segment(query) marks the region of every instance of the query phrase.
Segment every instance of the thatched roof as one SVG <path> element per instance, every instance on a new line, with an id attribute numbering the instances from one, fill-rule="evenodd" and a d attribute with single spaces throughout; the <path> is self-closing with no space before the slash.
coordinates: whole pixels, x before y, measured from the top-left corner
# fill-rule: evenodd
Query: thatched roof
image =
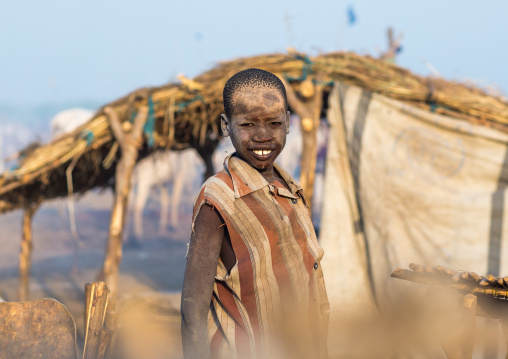
<path id="1" fill-rule="evenodd" d="M 312 81 L 331 85 L 335 80 L 347 83 L 436 112 L 508 131 L 508 104 L 501 99 L 488 95 L 480 89 L 440 79 L 419 77 L 404 69 L 380 60 L 351 53 L 332 53 L 309 58 L 302 54 L 292 53 L 249 57 L 221 63 L 214 68 L 191 80 L 182 78 L 180 82 L 159 87 L 143 88 L 107 105 L 116 111 L 125 128 L 129 127 L 131 120 L 140 106 L 149 106 L 149 119 L 145 127 L 146 133 L 144 144 L 140 144 L 140 158 L 156 150 L 168 148 L 179 150 L 204 142 L 213 133 L 219 135 L 219 115 L 223 111 L 222 90 L 227 79 L 240 70 L 253 67 L 261 68 L 285 78 L 299 92 Z M 0 213 L 19 208 L 27 204 L 68 195 L 67 169 L 72 168 L 72 192 L 82 193 L 95 187 L 104 186 L 114 175 L 115 167 L 119 157 L 119 151 L 109 126 L 108 120 L 101 108 L 89 122 L 71 133 L 33 150 L 20 159 L 19 167 L 0 175 Z"/>

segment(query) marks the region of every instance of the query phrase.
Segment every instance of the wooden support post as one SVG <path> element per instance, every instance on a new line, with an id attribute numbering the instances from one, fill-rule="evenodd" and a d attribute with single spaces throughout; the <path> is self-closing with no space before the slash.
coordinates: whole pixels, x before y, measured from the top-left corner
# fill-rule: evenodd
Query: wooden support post
<path id="1" fill-rule="evenodd" d="M 122 237 L 131 186 L 132 173 L 137 160 L 139 148 L 142 143 L 142 130 L 147 118 L 147 107 L 139 109 L 133 125 L 128 132 L 124 132 L 122 126 L 114 109 L 109 106 L 103 110 L 108 116 L 113 134 L 118 142 L 121 150 L 121 157 L 116 167 L 114 203 L 112 212 L 109 235 L 103 267 L 98 278 L 106 282 L 113 296 L 117 294 L 118 275 L 118 271 L 122 256 Z"/>
<path id="2" fill-rule="evenodd" d="M 29 280 L 31 268 L 31 258 L 33 245 L 32 240 L 32 219 L 40 204 L 39 202 L 34 204 L 27 204 L 24 209 L 22 225 L 22 238 L 19 259 L 19 277 L 18 300 L 21 301 L 27 301 L 29 298 Z"/>
<path id="3" fill-rule="evenodd" d="M 92 296 L 92 292 L 91 294 L 92 289 L 92 285 L 91 283 L 87 283 L 85 286 L 85 303 L 84 322 L 84 328 L 86 329 L 88 325 L 89 317 L 90 312 L 89 314 L 88 308 L 91 306 L 90 300 Z"/>
<path id="4" fill-rule="evenodd" d="M 109 297 L 110 292 L 104 282 L 94 282 L 85 286 L 85 342 L 83 354 L 84 359 L 92 358 L 97 359 L 108 359 L 112 357 L 119 317 L 114 300 Z"/>
<path id="5" fill-rule="evenodd" d="M 300 122 L 302 137 L 302 143 L 303 145 L 302 152 L 300 178 L 300 185 L 303 190 L 311 211 L 312 203 L 314 182 L 317 158 L 317 132 L 319 127 L 321 110 L 323 101 L 323 87 L 321 84 L 313 85 L 311 81 L 306 80 L 306 85 L 307 89 L 304 93 L 308 96 L 303 97 L 295 92 L 291 85 L 285 82 L 286 91 L 289 105 L 292 109 L 300 118 Z M 313 90 L 309 91 L 309 86 L 314 86 Z"/>
<path id="6" fill-rule="evenodd" d="M 94 282 L 94 283 L 86 285 L 86 295 L 85 302 L 87 306 L 85 309 L 85 338 L 83 354 L 83 359 L 97 359 L 101 342 L 101 333 L 103 329 L 105 316 L 108 304 L 109 294 L 108 288 L 104 282 Z"/>
<path id="7" fill-rule="evenodd" d="M 118 326 L 119 313 L 116 310 L 115 303 L 112 299 L 108 304 L 104 319 L 103 327 L 100 335 L 99 346 L 98 350 L 97 359 L 108 359 L 112 357 L 115 343 L 116 333 Z"/>

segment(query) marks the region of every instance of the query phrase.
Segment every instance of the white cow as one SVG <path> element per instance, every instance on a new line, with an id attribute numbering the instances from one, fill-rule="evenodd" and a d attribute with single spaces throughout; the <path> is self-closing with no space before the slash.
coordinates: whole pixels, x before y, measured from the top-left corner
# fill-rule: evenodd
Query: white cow
<path id="1" fill-rule="evenodd" d="M 186 186 L 197 192 L 202 183 L 205 167 L 202 159 L 193 148 L 177 152 L 171 151 L 157 153 L 140 161 L 135 168 L 133 182 L 136 186 L 136 191 L 133 198 L 134 228 L 135 236 L 139 239 L 143 236 L 142 217 L 151 189 L 156 186 L 160 193 L 160 208 L 159 231 L 162 235 L 166 231 L 168 214 L 170 226 L 174 228 L 178 226 L 179 220 L 179 209 Z M 218 146 L 212 157 L 215 173 L 223 169 L 223 162 L 226 156 L 235 151 L 229 139 L 225 139 Z M 170 196 L 166 187 L 172 181 L 172 195 Z"/>
<path id="2" fill-rule="evenodd" d="M 51 139 L 55 139 L 72 131 L 89 121 L 94 115 L 95 111 L 82 108 L 75 108 L 66 110 L 60 112 L 51 119 L 50 124 L 50 129 Z M 70 226 L 73 237 L 78 241 L 79 246 L 83 245 L 79 239 L 76 227 L 74 211 L 74 205 L 73 198 L 69 196 L 68 206 Z"/>
<path id="3" fill-rule="evenodd" d="M 185 184 L 192 178 L 198 178 L 197 166 L 201 165 L 202 161 L 193 149 L 177 152 L 158 152 L 142 160 L 137 164 L 133 177 L 133 190 L 135 187 L 135 195 L 133 199 L 134 209 L 134 225 L 136 235 L 139 239 L 142 235 L 142 213 L 147 201 L 151 188 L 156 185 L 160 187 L 161 203 L 161 210 L 160 227 L 162 232 L 166 227 L 166 223 L 170 202 L 168 193 L 163 184 L 173 181 L 171 208 L 171 225 L 176 227 L 178 220 L 178 209 Z M 59 112 L 50 122 L 50 129 L 52 140 L 76 129 L 90 120 L 96 112 L 82 108 L 75 108 Z M 75 237 L 77 236 L 73 219 L 73 206 L 69 203 L 69 210 L 71 214 L 71 228 Z"/>
<path id="4" fill-rule="evenodd" d="M 72 132 L 73 130 L 89 121 L 95 113 L 95 111 L 87 109 L 81 108 L 76 108 L 72 109 L 66 110 L 60 112 L 51 120 L 50 125 L 51 138 L 54 139 L 63 135 L 64 134 Z"/>
<path id="5" fill-rule="evenodd" d="M 160 197 L 160 211 L 159 232 L 164 233 L 166 229 L 168 213 L 171 204 L 170 219 L 170 225 L 175 228 L 178 224 L 178 212 L 183 192 L 186 185 L 191 185 L 195 187 L 201 183 L 202 177 L 202 172 L 199 167 L 204 168 L 203 162 L 194 149 L 189 149 L 181 151 L 170 151 L 158 152 L 140 161 L 136 166 L 133 176 L 133 182 L 137 188 L 133 199 L 134 213 L 134 226 L 135 236 L 139 239 L 143 236 L 142 221 L 142 214 L 149 196 L 151 189 L 155 186 L 159 187 Z M 165 185 L 172 181 L 172 191 L 171 200 Z"/>

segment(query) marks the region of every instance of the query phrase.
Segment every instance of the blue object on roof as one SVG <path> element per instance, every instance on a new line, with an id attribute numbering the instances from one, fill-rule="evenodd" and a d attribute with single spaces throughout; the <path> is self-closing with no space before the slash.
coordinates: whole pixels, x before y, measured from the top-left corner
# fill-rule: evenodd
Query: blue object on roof
<path id="1" fill-rule="evenodd" d="M 355 24 L 357 19 L 356 16 L 356 15 L 352 6 L 349 6 L 347 10 L 347 19 L 348 25 L 353 25 Z"/>
<path id="2" fill-rule="evenodd" d="M 93 143 L 94 137 L 94 133 L 89 130 L 85 130 L 80 133 L 80 138 L 82 138 L 86 140 L 87 144 L 87 146 L 89 146 Z"/>
<path id="3" fill-rule="evenodd" d="M 153 100 L 151 96 L 149 96 L 148 99 L 148 116 L 143 128 L 143 131 L 147 138 L 147 143 L 150 148 L 154 146 L 154 132 L 155 126 L 154 105 Z"/>

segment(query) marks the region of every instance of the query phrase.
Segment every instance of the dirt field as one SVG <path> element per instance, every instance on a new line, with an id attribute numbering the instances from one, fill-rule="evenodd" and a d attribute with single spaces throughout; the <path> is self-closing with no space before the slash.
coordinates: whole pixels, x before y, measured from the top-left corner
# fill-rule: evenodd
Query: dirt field
<path id="1" fill-rule="evenodd" d="M 30 286 L 30 299 L 50 297 L 62 302 L 68 308 L 75 319 L 77 327 L 78 347 L 82 345 L 83 336 L 84 298 L 84 287 L 86 283 L 94 281 L 102 263 L 106 242 L 112 199 L 111 192 L 95 193 L 88 194 L 76 201 L 76 218 L 78 230 L 83 246 L 78 252 L 76 264 L 74 254 L 78 243 L 72 238 L 65 201 L 59 200 L 45 204 L 36 214 L 33 225 L 33 238 L 34 244 L 32 274 Z M 157 327 L 158 338 L 151 338 L 156 342 L 157 352 L 162 357 L 181 357 L 179 330 L 179 295 L 182 286 L 186 251 L 191 219 L 191 201 L 188 200 L 181 205 L 180 226 L 161 234 L 158 229 L 159 207 L 156 193 L 152 195 L 144 214 L 144 237 L 138 248 L 125 248 L 120 273 L 119 294 L 123 297 L 138 295 L 153 298 L 152 294 L 157 294 L 157 308 L 145 317 L 146 321 Z M 21 212 L 17 211 L 0 216 L 1 235 L 0 240 L 0 296 L 9 301 L 17 301 L 18 276 L 17 271 L 21 232 Z M 129 217 L 128 237 L 134 232 L 130 229 L 132 222 Z"/>

